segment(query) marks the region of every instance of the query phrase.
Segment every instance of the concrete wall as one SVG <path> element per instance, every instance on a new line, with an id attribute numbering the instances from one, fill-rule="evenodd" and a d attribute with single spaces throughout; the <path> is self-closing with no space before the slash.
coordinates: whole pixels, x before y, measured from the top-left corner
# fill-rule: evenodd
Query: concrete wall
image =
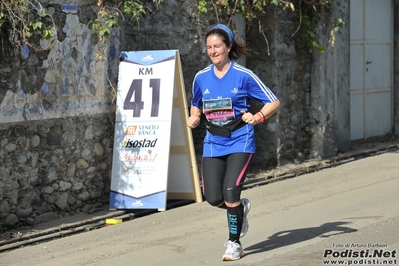
<path id="1" fill-rule="evenodd" d="M 311 127 L 313 133 L 311 155 L 312 158 L 323 158 L 330 157 L 342 152 L 348 151 L 351 145 L 350 134 L 350 70 L 350 36 L 349 23 L 338 32 L 333 31 L 333 26 L 330 17 L 342 17 L 346 23 L 350 21 L 349 14 L 349 1 L 333 2 L 334 7 L 330 13 L 323 14 L 320 22 L 318 22 L 317 29 L 321 43 L 326 47 L 326 52 L 322 53 L 313 53 L 313 62 L 311 70 L 311 115 L 313 122 Z"/>
<path id="2" fill-rule="evenodd" d="M 0 117 L 2 123 L 13 123 L 25 121 L 43 120 L 84 114 L 89 115 L 107 112 L 111 111 L 112 100 L 113 96 L 106 73 L 110 72 L 111 78 L 117 75 L 117 65 L 116 60 L 118 56 L 119 38 L 115 36 L 103 42 L 99 42 L 97 36 L 88 29 L 87 23 L 96 16 L 91 4 L 75 6 L 76 11 L 70 11 L 66 5 L 50 4 L 47 8 L 49 13 L 53 15 L 57 25 L 57 35 L 49 41 L 40 40 L 36 44 L 41 46 L 45 51 L 36 53 L 27 46 L 23 51 L 16 51 L 8 46 L 3 55 L 4 59 L 0 71 L 2 75 L 3 85 L 0 89 L 1 102 Z"/>
<path id="3" fill-rule="evenodd" d="M 394 97 L 393 95 L 394 101 L 394 133 L 398 135 L 399 133 L 399 74 L 399 39 L 399 3 L 398 1 L 394 1 L 394 46 L 393 44 L 394 50 L 394 74 L 393 87 L 394 85 L 393 91 Z"/>

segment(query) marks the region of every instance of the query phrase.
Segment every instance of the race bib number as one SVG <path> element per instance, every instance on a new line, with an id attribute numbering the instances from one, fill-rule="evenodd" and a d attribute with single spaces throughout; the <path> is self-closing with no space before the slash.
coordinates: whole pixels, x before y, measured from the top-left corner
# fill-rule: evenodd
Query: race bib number
<path id="1" fill-rule="evenodd" d="M 234 110 L 232 107 L 232 103 L 230 98 L 225 98 L 221 99 L 203 100 L 203 111 L 208 121 L 215 124 L 219 125 L 223 125 L 226 124 L 235 119 L 235 115 Z"/>

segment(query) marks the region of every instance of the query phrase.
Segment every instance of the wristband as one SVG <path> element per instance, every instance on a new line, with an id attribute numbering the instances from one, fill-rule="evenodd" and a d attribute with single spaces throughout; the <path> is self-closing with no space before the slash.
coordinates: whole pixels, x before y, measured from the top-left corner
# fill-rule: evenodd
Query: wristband
<path id="1" fill-rule="evenodd" d="M 265 119 L 266 116 L 265 116 L 261 110 L 259 112 L 261 113 L 264 119 Z"/>
<path id="2" fill-rule="evenodd" d="M 259 123 L 262 123 L 263 124 L 265 120 L 264 117 L 261 112 L 260 112 L 256 113 L 256 114 L 259 119 Z"/>

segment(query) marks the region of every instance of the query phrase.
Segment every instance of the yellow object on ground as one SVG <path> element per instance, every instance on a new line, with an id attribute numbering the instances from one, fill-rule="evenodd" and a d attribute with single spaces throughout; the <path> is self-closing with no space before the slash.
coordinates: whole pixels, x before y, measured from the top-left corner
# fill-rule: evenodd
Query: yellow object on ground
<path id="1" fill-rule="evenodd" d="M 122 223 L 122 219 L 106 219 L 106 224 L 108 225 L 112 225 Z"/>

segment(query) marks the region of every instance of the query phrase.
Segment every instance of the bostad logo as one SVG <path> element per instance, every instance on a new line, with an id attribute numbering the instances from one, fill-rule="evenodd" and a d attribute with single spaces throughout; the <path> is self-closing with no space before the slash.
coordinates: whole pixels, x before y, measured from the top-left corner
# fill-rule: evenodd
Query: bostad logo
<path id="1" fill-rule="evenodd" d="M 152 140 L 148 139 L 148 141 L 145 137 L 145 139 L 141 140 L 128 139 L 128 140 L 125 139 L 123 144 L 125 148 L 144 148 L 155 147 L 158 139 L 157 138 Z"/>

